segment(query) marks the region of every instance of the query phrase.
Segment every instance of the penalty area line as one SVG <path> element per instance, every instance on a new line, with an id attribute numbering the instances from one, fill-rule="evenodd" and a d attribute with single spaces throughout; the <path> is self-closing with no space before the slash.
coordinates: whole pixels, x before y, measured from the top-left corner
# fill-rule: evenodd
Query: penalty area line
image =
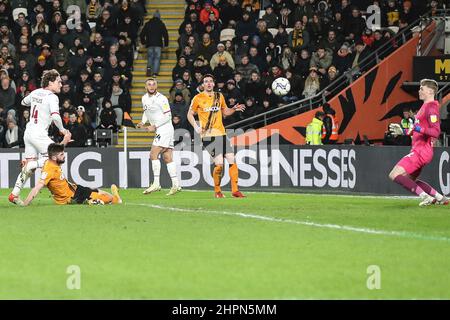
<path id="1" fill-rule="evenodd" d="M 376 229 L 358 227 L 343 225 L 309 222 L 311 221 L 305 221 L 279 218 L 251 213 L 235 212 L 225 211 L 207 210 L 200 208 L 195 209 L 171 207 L 152 204 L 134 203 L 126 203 L 123 205 L 132 206 L 138 206 L 147 207 L 155 209 L 182 213 L 205 214 L 232 216 L 269 222 L 293 224 L 319 228 L 345 231 L 358 233 L 406 238 L 421 240 L 441 241 L 450 242 L 450 238 L 442 236 L 431 236 L 418 233 L 403 231 L 392 231 Z"/>

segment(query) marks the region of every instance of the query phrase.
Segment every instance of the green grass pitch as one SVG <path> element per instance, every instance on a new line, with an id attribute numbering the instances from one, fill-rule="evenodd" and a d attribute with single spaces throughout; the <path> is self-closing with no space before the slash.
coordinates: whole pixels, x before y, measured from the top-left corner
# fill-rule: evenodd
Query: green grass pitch
<path id="1" fill-rule="evenodd" d="M 7 203 L 7 189 L 0 198 L 0 299 L 283 299 L 450 299 L 450 207 L 437 207 L 418 208 L 418 199 L 295 194 L 249 193 L 246 199 L 234 199 L 226 192 L 227 199 L 214 199 L 211 191 L 192 192 L 186 190 L 172 197 L 165 196 L 165 192 L 144 196 L 139 189 L 120 190 L 125 204 L 113 206 L 55 206 L 46 190 L 27 208 L 15 207 Z M 81 289 L 73 290 L 67 289 L 68 266 L 79 266 Z M 367 289 L 376 275 L 379 279 L 380 289 Z M 374 274 L 370 266 L 378 266 L 380 273 Z"/>

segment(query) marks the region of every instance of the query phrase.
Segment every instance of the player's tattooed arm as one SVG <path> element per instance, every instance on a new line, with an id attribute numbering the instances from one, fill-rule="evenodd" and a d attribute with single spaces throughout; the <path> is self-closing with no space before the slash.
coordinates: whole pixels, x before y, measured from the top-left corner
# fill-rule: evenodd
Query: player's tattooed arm
<path id="1" fill-rule="evenodd" d="M 30 204 L 40 191 L 45 185 L 43 181 L 41 179 L 36 185 L 30 192 L 25 200 L 24 199 L 23 206 L 27 206 Z"/>

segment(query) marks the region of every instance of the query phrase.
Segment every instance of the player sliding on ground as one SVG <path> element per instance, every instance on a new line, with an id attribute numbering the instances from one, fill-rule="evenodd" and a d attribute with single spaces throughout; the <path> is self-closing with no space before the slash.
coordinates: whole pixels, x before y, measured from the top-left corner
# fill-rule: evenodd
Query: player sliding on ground
<path id="1" fill-rule="evenodd" d="M 439 104 L 434 98 L 438 90 L 438 85 L 436 81 L 427 79 L 423 79 L 420 83 L 419 98 L 424 102 L 417 114 L 414 125 L 408 129 L 403 130 L 399 125 L 390 125 L 390 131 L 395 134 L 405 134 L 412 135 L 412 148 L 410 153 L 402 158 L 396 165 L 389 174 L 389 178 L 402 186 L 406 189 L 420 196 L 422 200 L 419 205 L 426 206 L 433 204 L 441 204 L 446 205 L 449 203 L 448 199 L 425 182 L 417 179 L 421 172 L 422 168 L 432 161 L 433 155 L 433 144 L 434 140 L 439 138 L 440 132 L 440 117 Z"/>
<path id="2" fill-rule="evenodd" d="M 30 108 L 30 120 L 27 124 L 24 135 L 25 151 L 25 160 L 21 172 L 17 178 L 14 189 L 9 196 L 9 201 L 15 204 L 21 204 L 20 193 L 23 186 L 32 174 L 38 168 L 42 168 L 47 158 L 47 148 L 53 142 L 48 135 L 48 129 L 52 121 L 59 130 L 61 134 L 65 136 L 64 143 L 70 142 L 70 132 L 63 127 L 63 123 L 59 111 L 59 100 L 56 94 L 60 93 L 62 85 L 59 73 L 55 69 L 44 72 L 41 83 L 41 89 L 36 89 L 22 100 L 22 105 Z"/>
<path id="3" fill-rule="evenodd" d="M 235 162 L 234 150 L 226 134 L 222 120 L 222 116 L 230 116 L 237 111 L 244 111 L 246 107 L 242 104 L 235 105 L 232 109 L 227 107 L 224 97 L 221 93 L 214 92 L 214 77 L 208 74 L 203 77 L 203 83 L 204 91 L 196 95 L 192 100 L 190 108 L 187 116 L 188 120 L 202 139 L 203 147 L 210 153 L 214 160 L 215 166 L 213 173 L 215 196 L 217 198 L 224 198 L 220 185 L 223 172 L 224 160 L 224 156 L 229 164 L 229 170 L 232 192 L 232 196 L 240 198 L 245 196 L 238 190 L 238 168 Z M 197 124 L 194 117 L 197 113 L 200 125 Z"/>
<path id="4" fill-rule="evenodd" d="M 23 205 L 26 206 L 30 204 L 43 187 L 47 186 L 56 204 L 81 204 L 85 203 L 92 204 L 112 204 L 123 203 L 119 195 L 117 186 L 113 184 L 111 187 L 112 194 L 106 192 L 98 189 L 92 189 L 71 183 L 65 178 L 61 168 L 61 166 L 65 161 L 64 145 L 54 143 L 49 145 L 48 150 L 48 159 L 43 166 L 41 177 L 34 188 L 30 192 L 27 198 L 24 200 Z"/>
<path id="5" fill-rule="evenodd" d="M 172 187 L 167 195 L 173 195 L 182 190 L 178 182 L 176 165 L 173 159 L 174 137 L 174 128 L 172 124 L 172 120 L 171 111 L 168 99 L 162 94 L 157 91 L 157 82 L 155 78 L 150 78 L 145 83 L 147 92 L 142 98 L 143 110 L 142 121 L 136 126 L 141 129 L 148 121 L 151 125 L 146 128 L 150 132 L 155 132 L 155 137 L 152 144 L 150 156 L 154 178 L 153 183 L 142 193 L 147 194 L 161 190 L 160 181 L 160 176 L 161 164 L 158 158 L 161 153 L 172 181 Z"/>

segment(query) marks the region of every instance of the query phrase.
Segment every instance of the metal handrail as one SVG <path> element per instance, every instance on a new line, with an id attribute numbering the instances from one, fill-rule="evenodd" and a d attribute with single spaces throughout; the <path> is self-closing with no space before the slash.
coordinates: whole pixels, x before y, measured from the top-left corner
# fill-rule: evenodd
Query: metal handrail
<path id="1" fill-rule="evenodd" d="M 402 45 L 405 43 L 406 34 L 413 33 L 411 29 L 425 21 L 429 23 L 422 28 L 425 29 L 432 23 L 433 19 L 426 20 L 427 17 L 430 17 L 431 10 L 424 15 L 418 18 L 405 29 L 398 33 L 391 39 L 385 43 L 383 45 L 360 62 L 358 67 L 351 68 L 345 72 L 313 97 L 300 100 L 260 114 L 235 122 L 227 126 L 226 128 L 246 128 L 240 125 L 247 124 L 247 127 L 252 127 L 257 125 L 262 122 L 266 125 L 268 120 L 278 117 L 284 114 L 295 112 L 299 113 L 304 111 L 311 110 L 320 105 L 326 102 L 327 92 L 334 96 L 337 90 L 336 89 L 343 87 L 340 91 L 353 81 L 353 77 L 358 69 L 363 69 L 375 60 L 378 63 L 388 51 L 392 50 L 392 43 L 396 43 L 403 39 Z M 313 100 L 318 101 L 318 105 L 312 103 Z M 333 92 L 328 91 L 331 87 Z"/>

